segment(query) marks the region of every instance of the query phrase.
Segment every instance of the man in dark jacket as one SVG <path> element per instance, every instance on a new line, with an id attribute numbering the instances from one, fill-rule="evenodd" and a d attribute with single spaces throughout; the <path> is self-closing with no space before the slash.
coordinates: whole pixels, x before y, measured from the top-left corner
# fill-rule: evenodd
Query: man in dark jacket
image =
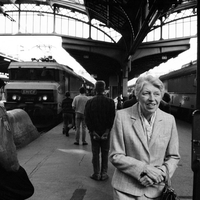
<path id="1" fill-rule="evenodd" d="M 104 180 L 108 179 L 107 171 L 108 167 L 108 157 L 110 137 L 110 131 L 112 127 L 115 115 L 115 105 L 113 100 L 109 98 L 104 95 L 105 87 L 105 82 L 103 81 L 97 81 L 95 85 L 96 96 L 87 101 L 85 109 L 85 120 L 91 137 L 92 151 L 93 156 L 92 160 L 94 173 L 91 176 L 92 179 L 97 180 Z M 101 168 L 100 165 L 100 151 L 101 153 L 101 164 Z"/>
<path id="2" fill-rule="evenodd" d="M 69 135 L 69 133 L 68 133 L 70 129 L 69 125 L 71 122 L 72 126 L 71 127 L 75 126 L 74 125 L 74 109 L 72 107 L 72 103 L 73 99 L 71 98 L 70 97 L 70 92 L 66 92 L 65 94 L 65 98 L 63 99 L 62 103 L 61 107 L 62 105 L 63 119 L 63 134 L 66 134 L 67 138 Z"/>

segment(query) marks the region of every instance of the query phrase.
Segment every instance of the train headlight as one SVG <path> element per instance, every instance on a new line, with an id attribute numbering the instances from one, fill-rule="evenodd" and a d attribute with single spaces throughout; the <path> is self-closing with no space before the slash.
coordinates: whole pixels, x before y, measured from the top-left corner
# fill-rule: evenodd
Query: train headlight
<path id="1" fill-rule="evenodd" d="M 12 98 L 12 100 L 16 101 L 20 101 L 21 100 L 21 96 L 17 95 L 13 95 Z"/>
<path id="2" fill-rule="evenodd" d="M 40 101 L 47 101 L 48 98 L 47 95 L 42 95 L 44 96 L 41 96 L 37 99 Z"/>
<path id="3" fill-rule="evenodd" d="M 14 94 L 12 97 L 12 101 L 13 99 L 15 101 L 17 98 L 16 94 L 15 96 Z"/>
<path id="4" fill-rule="evenodd" d="M 45 94 L 42 98 L 43 101 L 46 101 L 47 100 L 47 96 Z"/>

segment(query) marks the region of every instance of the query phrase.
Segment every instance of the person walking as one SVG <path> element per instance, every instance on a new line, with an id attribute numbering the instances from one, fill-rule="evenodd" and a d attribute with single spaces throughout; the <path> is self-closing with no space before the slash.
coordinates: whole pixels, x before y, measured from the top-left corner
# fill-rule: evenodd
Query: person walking
<path id="1" fill-rule="evenodd" d="M 165 179 L 168 177 L 167 174 L 169 170 L 169 177 L 171 178 L 177 167 L 180 158 L 178 133 L 174 116 L 159 109 L 159 105 L 162 99 L 164 92 L 164 86 L 161 80 L 150 75 L 139 77 L 136 83 L 135 93 L 138 103 L 137 103 L 130 107 L 117 111 L 115 118 L 113 127 L 111 131 L 111 142 L 109 158 L 111 162 L 115 167 L 115 171 L 112 179 L 113 193 L 114 200 L 151 200 L 149 199 L 160 200 L 165 184 Z"/>
<path id="2" fill-rule="evenodd" d="M 84 145 L 88 145 L 88 143 L 86 141 L 86 129 L 85 118 L 84 114 L 86 102 L 88 101 L 88 97 L 86 95 L 86 91 L 84 87 L 81 87 L 79 90 L 80 94 L 74 97 L 72 104 L 72 108 L 73 107 L 75 111 L 75 115 L 76 131 L 75 141 L 74 143 L 75 145 L 79 145 L 80 135 L 81 127 L 82 125 L 82 144 Z"/>
<path id="3" fill-rule="evenodd" d="M 103 94 L 105 89 L 105 82 L 103 81 L 97 81 L 95 85 L 95 87 L 96 95 L 92 98 L 86 103 L 85 112 L 85 119 L 90 135 L 91 139 L 92 151 L 92 157 L 93 169 L 94 173 L 91 176 L 92 179 L 97 180 L 104 180 L 108 179 L 107 171 L 108 167 L 108 155 L 109 151 L 110 133 L 113 124 L 115 113 L 115 104 L 113 100 L 107 97 Z M 101 154 L 101 162 L 100 161 L 100 152 Z M 101 166 L 100 168 L 100 162 Z"/>
<path id="4" fill-rule="evenodd" d="M 66 92 L 65 94 L 65 98 L 63 100 L 61 105 L 62 109 L 63 117 L 63 135 L 64 133 L 67 137 L 69 136 L 69 132 L 70 128 L 74 127 L 74 109 L 72 108 L 72 104 L 73 100 L 70 96 L 70 92 Z M 68 126 L 71 124 L 71 127 Z"/>

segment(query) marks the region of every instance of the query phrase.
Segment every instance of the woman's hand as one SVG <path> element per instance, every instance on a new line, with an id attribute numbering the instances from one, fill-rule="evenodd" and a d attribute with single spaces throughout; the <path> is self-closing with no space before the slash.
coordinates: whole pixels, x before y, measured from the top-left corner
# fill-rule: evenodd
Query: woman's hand
<path id="1" fill-rule="evenodd" d="M 153 180 L 146 175 L 145 175 L 141 177 L 139 181 L 140 181 L 141 185 L 145 186 L 146 187 L 150 186 L 154 184 Z"/>
<path id="2" fill-rule="evenodd" d="M 143 174 L 140 180 L 143 182 L 141 183 L 145 183 L 145 186 L 147 182 L 152 185 L 151 183 L 153 182 L 153 184 L 157 184 L 163 181 L 165 177 L 165 173 L 161 170 L 159 168 L 148 165 L 147 165 L 145 170 L 144 170 Z M 152 181 L 150 181 L 144 176 L 146 176 Z M 144 181 L 142 178 L 145 177 Z"/>

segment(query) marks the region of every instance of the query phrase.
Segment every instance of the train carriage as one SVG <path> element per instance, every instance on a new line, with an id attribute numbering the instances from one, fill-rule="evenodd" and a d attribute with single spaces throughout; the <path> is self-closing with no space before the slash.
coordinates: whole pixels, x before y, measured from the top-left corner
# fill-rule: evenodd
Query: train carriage
<path id="1" fill-rule="evenodd" d="M 7 110 L 19 108 L 24 109 L 28 113 L 35 124 L 40 123 L 44 123 L 49 122 L 49 123 L 60 115 L 62 110 L 61 105 L 63 99 L 66 91 L 70 91 L 72 98 L 79 94 L 79 88 L 82 86 L 88 87 L 84 84 L 88 84 L 93 85 L 89 81 L 86 83 L 85 79 L 77 74 L 70 68 L 66 66 L 59 64 L 55 62 L 12 62 L 8 68 L 9 76 L 9 81 L 5 87 L 5 92 L 6 102 L 4 103 Z"/>
<path id="2" fill-rule="evenodd" d="M 187 121 L 191 121 L 192 119 L 192 114 L 193 112 L 196 108 L 196 73 L 197 65 L 196 61 L 183 65 L 181 69 L 174 71 L 170 72 L 170 73 L 160 76 L 160 78 L 163 82 L 165 86 L 166 91 L 170 94 L 171 99 L 170 103 L 171 107 L 171 113 L 180 118 Z"/>

